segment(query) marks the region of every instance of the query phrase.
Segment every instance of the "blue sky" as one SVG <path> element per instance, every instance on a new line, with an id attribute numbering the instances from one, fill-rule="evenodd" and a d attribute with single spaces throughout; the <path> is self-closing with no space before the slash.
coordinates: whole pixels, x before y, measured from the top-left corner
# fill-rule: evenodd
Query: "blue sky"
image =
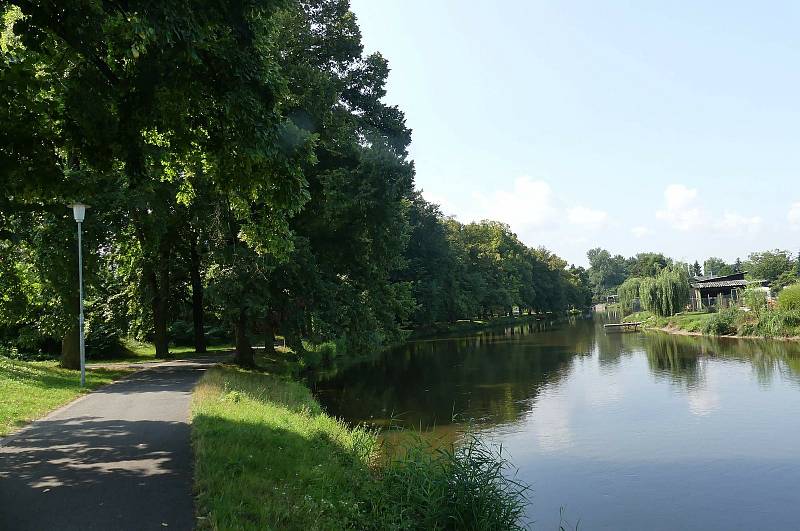
<path id="1" fill-rule="evenodd" d="M 387 101 L 402 108 L 413 131 L 411 154 L 417 169 L 417 185 L 426 197 L 463 222 L 487 218 L 506 221 L 528 245 L 544 245 L 571 262 L 586 265 L 585 251 L 597 245 L 627 256 L 640 251 L 659 251 L 688 262 L 714 255 L 731 260 L 757 250 L 800 247 L 800 19 L 800 3 L 577 1 L 505 1 L 478 3 L 438 0 L 352 0 L 367 52 L 380 51 L 391 63 Z"/>

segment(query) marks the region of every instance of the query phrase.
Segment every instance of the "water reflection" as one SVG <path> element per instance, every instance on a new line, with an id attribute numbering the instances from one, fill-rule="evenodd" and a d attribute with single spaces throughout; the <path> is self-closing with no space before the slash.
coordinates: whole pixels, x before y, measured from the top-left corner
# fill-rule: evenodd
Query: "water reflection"
<path id="1" fill-rule="evenodd" d="M 797 342 L 773 340 L 722 338 L 717 338 L 702 336 L 684 336 L 659 333 L 649 333 L 643 342 L 651 369 L 656 376 L 667 378 L 676 383 L 682 383 L 692 388 L 702 384 L 705 378 L 704 371 L 709 360 L 747 364 L 752 370 L 759 383 L 767 387 L 776 376 L 794 381 L 800 385 L 800 346 Z"/>
<path id="2" fill-rule="evenodd" d="M 605 333 L 602 327 L 606 319 L 601 314 L 595 319 L 564 322 L 535 322 L 467 336 L 443 338 L 412 342 L 371 359 L 343 369 L 333 367 L 326 372 L 315 375 L 311 384 L 330 413 L 352 421 L 424 429 L 469 421 L 481 424 L 505 424 L 514 422 L 533 407 L 536 397 L 544 386 L 555 385 L 570 374 L 575 359 L 595 357 L 602 373 L 612 374 L 622 361 L 644 353 L 651 373 L 659 381 L 666 381 L 686 389 L 698 412 L 712 410 L 715 399 L 704 390 L 708 385 L 706 370 L 708 360 L 748 364 L 761 385 L 768 385 L 777 374 L 800 384 L 800 345 L 794 342 L 681 336 L 661 333 Z M 614 399 L 620 392 L 612 386 L 593 398 L 597 404 Z"/>
<path id="3" fill-rule="evenodd" d="M 570 325 L 558 328 L 552 323 L 535 322 L 464 337 L 413 342 L 388 352 L 374 360 L 364 362 L 338 373 L 332 378 L 321 377 L 314 385 L 317 394 L 330 413 L 357 422 L 368 422 L 381 426 L 394 425 L 424 429 L 469 421 L 481 424 L 501 424 L 517 420 L 543 385 L 557 381 L 567 374 L 575 357 L 589 356 L 593 349 L 593 334 L 587 332 L 594 327 L 591 321 L 574 322 Z"/>
<path id="4" fill-rule="evenodd" d="M 472 418 L 483 436 L 502 442 L 520 469 L 520 479 L 534 485 L 535 499 L 531 515 L 539 529 L 557 529 L 559 508 L 565 504 L 572 519 L 582 518 L 581 529 L 665 529 L 760 529 L 767 517 L 775 528 L 795 529 L 800 465 L 795 442 L 800 434 L 795 412 L 800 411 L 800 343 L 775 341 L 676 336 L 659 333 L 605 333 L 603 315 L 593 319 L 560 323 L 534 323 L 480 334 L 415 342 L 350 367 L 339 367 L 318 376 L 315 385 L 319 398 L 331 413 L 350 421 L 426 429 L 428 436 L 445 442 L 457 441 L 465 421 Z"/>

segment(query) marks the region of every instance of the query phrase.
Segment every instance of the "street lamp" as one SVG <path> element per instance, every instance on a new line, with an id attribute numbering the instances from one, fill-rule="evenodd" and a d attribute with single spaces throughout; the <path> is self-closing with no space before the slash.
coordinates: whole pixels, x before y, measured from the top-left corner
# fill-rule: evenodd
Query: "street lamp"
<path id="1" fill-rule="evenodd" d="M 84 312 L 83 289 L 82 262 L 82 246 L 81 242 L 82 234 L 82 226 L 85 216 L 87 205 L 79 203 L 74 203 L 68 206 L 73 210 L 74 219 L 77 223 L 78 245 L 78 261 L 79 283 L 79 335 L 80 365 L 80 383 L 81 387 L 85 386 L 85 350 L 84 327 Z"/>

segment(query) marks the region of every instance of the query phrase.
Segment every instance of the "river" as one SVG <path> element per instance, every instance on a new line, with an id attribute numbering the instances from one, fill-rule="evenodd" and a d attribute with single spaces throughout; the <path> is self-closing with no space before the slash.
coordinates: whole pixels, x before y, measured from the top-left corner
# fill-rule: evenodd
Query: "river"
<path id="1" fill-rule="evenodd" d="M 485 440 L 502 444 L 518 470 L 517 477 L 534 488 L 528 516 L 537 530 L 557 530 L 562 509 L 565 522 L 582 530 L 715 530 L 800 529 L 800 344 L 787 342 L 675 336 L 658 333 L 605 333 L 602 316 L 553 324 L 537 322 L 464 336 L 415 341 L 315 382 L 317 396 L 330 413 L 349 421 L 420 428 L 441 441 L 455 442 L 468 424 Z"/>

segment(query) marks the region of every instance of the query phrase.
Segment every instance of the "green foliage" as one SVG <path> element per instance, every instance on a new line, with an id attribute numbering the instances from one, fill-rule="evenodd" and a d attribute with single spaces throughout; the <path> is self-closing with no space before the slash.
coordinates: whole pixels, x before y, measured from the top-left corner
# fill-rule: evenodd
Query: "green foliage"
<path id="1" fill-rule="evenodd" d="M 406 328 L 521 311 L 561 311 L 589 306 L 588 273 L 543 249 L 528 249 L 505 224 L 489 221 L 464 225 L 448 218 L 414 191 L 414 166 L 407 156 L 411 135 L 401 111 L 383 101 L 389 66 L 381 54 L 364 55 L 359 28 L 346 0 L 259 1 L 220 8 L 204 2 L 181 4 L 133 1 L 123 11 L 108 3 L 81 3 L 66 11 L 51 3 L 16 0 L 14 7 L 4 8 L 0 42 L 0 94 L 4 102 L 0 132 L 0 172 L 5 178 L 0 210 L 0 341 L 5 349 L 52 356 L 61 348 L 64 366 L 77 364 L 75 225 L 64 205 L 78 198 L 92 206 L 83 227 L 88 357 L 107 357 L 121 350 L 120 337 L 152 342 L 160 358 L 169 355 L 169 343 L 202 343 L 209 329 L 235 336 L 242 363 L 252 361 L 249 342 L 255 330 L 268 343 L 277 332 L 302 357 L 304 339 L 315 345 L 337 341 L 337 355 L 377 350 L 406 337 Z"/>
<path id="2" fill-rule="evenodd" d="M 639 292 L 640 302 L 643 309 L 650 311 L 655 307 L 657 298 L 656 279 L 652 277 L 642 278 L 639 284 Z"/>
<path id="3" fill-rule="evenodd" d="M 589 279 L 591 284 L 594 297 L 599 298 L 611 293 L 623 282 L 628 275 L 628 264 L 625 258 L 620 255 L 613 256 L 606 250 L 599 248 L 593 248 L 586 253 L 590 264 L 589 273 Z"/>
<path id="4" fill-rule="evenodd" d="M 737 324 L 740 318 L 740 310 L 736 307 L 723 309 L 713 314 L 711 318 L 704 324 L 703 332 L 707 334 L 718 335 L 735 335 L 737 332 Z"/>
<path id="5" fill-rule="evenodd" d="M 748 315 L 743 318 L 739 326 L 739 331 L 741 335 L 761 336 L 766 338 L 777 337 L 795 337 L 800 336 L 800 310 L 784 310 L 767 308 L 755 315 Z"/>
<path id="6" fill-rule="evenodd" d="M 779 292 L 777 299 L 778 309 L 785 311 L 793 311 L 800 310 L 800 282 L 786 287 Z"/>
<path id="7" fill-rule="evenodd" d="M 792 258 L 792 254 L 788 251 L 775 249 L 777 250 L 767 251 L 750 254 L 747 261 L 744 266 L 747 273 L 748 277 L 754 280 L 765 280 L 774 288 L 779 288 L 788 283 L 794 282 L 791 272 L 796 273 L 795 269 L 796 263 Z"/>
<path id="8" fill-rule="evenodd" d="M 723 260 L 715 257 L 707 258 L 703 265 L 703 273 L 707 276 L 723 276 L 732 274 L 735 272 L 734 267 Z"/>
<path id="9" fill-rule="evenodd" d="M 435 529 L 502 530 L 524 529 L 520 522 L 527 502 L 528 487 L 509 479 L 508 463 L 502 454 L 502 449 L 494 450 L 473 436 L 468 436 L 457 448 L 435 448 L 420 438 L 406 450 L 401 458 L 391 461 L 382 471 L 380 484 L 381 494 L 375 509 L 382 524 L 375 527 L 386 529 Z"/>
<path id="10" fill-rule="evenodd" d="M 656 276 L 660 271 L 669 266 L 672 265 L 673 261 L 661 253 L 639 253 L 627 260 L 627 271 L 630 276 L 639 277 Z"/>
<path id="11" fill-rule="evenodd" d="M 390 459 L 380 456 L 375 432 L 359 428 L 351 428 L 324 413 L 305 386 L 263 373 L 216 367 L 204 375 L 195 391 L 192 409 L 192 436 L 195 453 L 195 481 L 200 529 L 517 529 L 525 503 L 525 488 L 504 477 L 508 465 L 503 456 L 471 439 L 458 449 L 436 450 L 418 441 L 399 457 Z"/>
<path id="12" fill-rule="evenodd" d="M 765 309 L 767 305 L 767 294 L 762 290 L 750 287 L 745 289 L 741 296 L 745 306 L 754 312 L 758 313 Z"/>
<path id="13" fill-rule="evenodd" d="M 690 288 L 687 270 L 679 264 L 663 270 L 654 278 L 642 279 L 639 286 L 639 293 L 641 302 L 644 309 L 652 312 L 659 316 L 670 316 L 683 311 L 690 298 Z"/>
<path id="14" fill-rule="evenodd" d="M 634 302 L 640 295 L 640 286 L 643 279 L 638 277 L 629 278 L 618 288 L 619 302 L 624 313 L 628 313 L 632 311 Z"/>

